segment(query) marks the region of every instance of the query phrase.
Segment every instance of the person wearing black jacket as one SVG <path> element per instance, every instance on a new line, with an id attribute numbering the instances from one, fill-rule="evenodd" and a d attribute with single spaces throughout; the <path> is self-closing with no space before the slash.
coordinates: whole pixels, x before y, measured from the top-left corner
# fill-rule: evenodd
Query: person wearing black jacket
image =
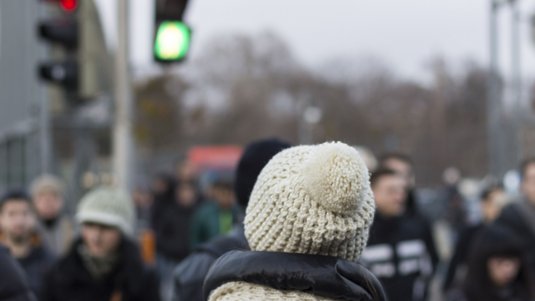
<path id="1" fill-rule="evenodd" d="M 533 274 L 535 274 L 535 189 L 535 157 L 527 159 L 521 164 L 520 171 L 521 179 L 522 179 L 520 188 L 522 196 L 520 200 L 504 208 L 500 216 L 497 220 L 497 223 L 508 228 L 513 232 L 520 236 L 525 243 L 525 249 L 528 255 L 528 259 L 527 264 Z"/>
<path id="2" fill-rule="evenodd" d="M 361 259 L 363 264 L 368 267 L 373 274 L 378 277 L 382 284 L 390 301 L 415 301 L 426 300 L 429 283 L 438 262 L 438 257 L 429 225 L 423 218 L 406 208 L 406 198 L 405 181 L 399 173 L 389 169 L 380 169 L 371 175 L 371 184 L 375 198 L 377 211 L 370 232 L 368 244 L 363 253 Z"/>
<path id="3" fill-rule="evenodd" d="M 244 234 L 243 224 L 239 223 L 228 235 L 217 237 L 195 248 L 194 252 L 180 263 L 176 268 L 174 272 L 174 283 L 173 300 L 178 301 L 198 301 L 202 300 L 202 287 L 204 279 L 209 269 L 216 259 L 225 253 L 232 250 L 247 250 L 249 247 Z M 282 150 L 291 146 L 286 142 L 274 138 L 255 141 L 247 145 L 237 167 L 235 177 L 234 190 L 239 204 L 244 210 L 247 205 L 252 189 L 261 170 L 273 156 Z"/>
<path id="4" fill-rule="evenodd" d="M 13 190 L 6 193 L 0 201 L 0 243 L 6 246 L 25 272 L 30 286 L 35 295 L 39 297 L 42 289 L 43 277 L 53 264 L 56 258 L 52 254 L 44 245 L 43 241 L 35 226 L 37 218 L 34 212 L 31 200 L 29 195 L 22 191 L 17 190 Z"/>
<path id="5" fill-rule="evenodd" d="M 462 279 L 462 274 L 466 272 L 469 251 L 473 243 L 474 239 L 485 226 L 495 221 L 503 208 L 509 201 L 502 186 L 498 185 L 491 185 L 482 192 L 480 200 L 480 206 L 482 214 L 482 221 L 476 224 L 467 227 L 461 231 L 459 238 L 455 246 L 454 252 L 449 264 L 443 285 L 443 291 L 446 292 L 450 289 L 455 286 L 455 283 Z"/>
<path id="6" fill-rule="evenodd" d="M 363 160 L 354 148 L 339 142 L 316 145 L 301 145 L 283 150 L 272 158 L 260 173 L 250 197 L 244 222 L 245 235 L 252 251 L 234 251 L 221 256 L 211 268 L 204 282 L 204 297 L 210 301 L 267 300 L 342 300 L 381 301 L 386 300 L 380 283 L 370 272 L 356 262 L 366 244 L 375 209 L 373 197 L 370 187 L 368 170 Z"/>
<path id="7" fill-rule="evenodd" d="M 533 289 L 534 278 L 526 264 L 526 255 L 523 244 L 519 237 L 508 229 L 496 224 L 492 224 L 483 227 L 476 236 L 470 252 L 467 274 L 460 286 L 448 292 L 447 300 L 456 301 L 528 301 L 534 300 Z"/>
<path id="8" fill-rule="evenodd" d="M 159 283 L 155 272 L 150 268 L 144 265 L 138 247 L 129 237 L 133 231 L 134 210 L 131 202 L 126 195 L 117 190 L 109 188 L 100 188 L 90 192 L 81 200 L 76 217 L 81 226 L 81 237 L 75 241 L 70 250 L 51 270 L 45 280 L 43 296 L 42 301 L 137 301 L 159 301 Z"/>
<path id="9" fill-rule="evenodd" d="M 5 301 L 37 301 L 26 280 L 24 272 L 15 260 L 11 257 L 7 248 L 0 246 L 0 300 Z"/>

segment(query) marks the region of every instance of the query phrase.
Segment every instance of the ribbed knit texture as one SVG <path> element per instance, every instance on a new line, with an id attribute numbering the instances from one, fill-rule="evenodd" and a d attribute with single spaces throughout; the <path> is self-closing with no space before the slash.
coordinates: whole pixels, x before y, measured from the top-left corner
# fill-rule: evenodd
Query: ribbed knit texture
<path id="1" fill-rule="evenodd" d="M 252 250 L 324 255 L 331 256 L 353 261 L 357 259 L 366 245 L 370 226 L 373 220 L 375 209 L 375 204 L 369 181 L 369 172 L 363 160 L 355 149 L 343 143 L 336 142 L 310 146 L 299 146 L 286 149 L 275 156 L 260 173 L 250 198 L 244 222 L 245 234 Z M 219 287 L 211 293 L 209 301 L 263 300 L 330 300 L 302 292 L 292 291 L 279 291 L 265 286 L 242 282 L 230 282 Z"/>
<path id="2" fill-rule="evenodd" d="M 130 235 L 133 231 L 133 224 L 135 215 L 132 202 L 126 193 L 114 188 L 98 188 L 91 191 L 83 197 L 79 204 L 76 217 L 79 223 L 93 222 L 116 227 L 118 228 L 126 234 Z"/>
<path id="3" fill-rule="evenodd" d="M 244 222 L 246 235 L 252 250 L 312 254 L 333 256 L 349 260 L 356 260 L 367 243 L 369 228 L 374 216 L 375 206 L 372 192 L 370 187 L 368 170 L 355 149 L 342 143 L 326 143 L 316 146 L 298 146 L 283 151 L 274 157 L 261 172 L 252 193 Z"/>

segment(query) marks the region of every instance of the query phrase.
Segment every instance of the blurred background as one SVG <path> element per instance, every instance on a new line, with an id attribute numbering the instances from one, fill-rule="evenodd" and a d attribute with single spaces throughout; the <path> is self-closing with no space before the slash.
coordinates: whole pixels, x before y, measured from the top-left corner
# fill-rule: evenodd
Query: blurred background
<path id="1" fill-rule="evenodd" d="M 535 3 L 528 1 L 457 0 L 434 2 L 421 0 L 395 1 L 270 1 L 253 3 L 245 0 L 136 1 L 80 0 L 1 0 L 0 8 L 0 188 L 26 185 L 36 176 L 43 173 L 59 174 L 67 183 L 69 199 L 77 200 L 82 193 L 95 185 L 116 182 L 129 189 L 162 171 L 175 173 L 186 161 L 201 170 L 203 165 L 231 170 L 244 144 L 258 137 L 277 136 L 297 144 L 337 140 L 364 147 L 376 154 L 395 151 L 410 154 L 414 159 L 417 184 L 423 191 L 441 186 L 444 181 L 444 171 L 452 167 L 464 178 L 479 180 L 489 176 L 500 180 L 507 175 L 506 184 L 516 185 L 516 175 L 507 172 L 515 168 L 520 158 L 529 155 L 535 147 L 535 103 L 533 35 Z"/>

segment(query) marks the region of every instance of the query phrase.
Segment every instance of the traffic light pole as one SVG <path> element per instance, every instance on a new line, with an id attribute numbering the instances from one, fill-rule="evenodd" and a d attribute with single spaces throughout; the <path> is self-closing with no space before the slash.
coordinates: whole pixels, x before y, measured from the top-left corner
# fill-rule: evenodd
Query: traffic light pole
<path id="1" fill-rule="evenodd" d="M 132 99 L 129 74 L 128 37 L 128 0 L 117 0 L 117 27 L 118 31 L 117 38 L 117 47 L 115 57 L 115 77 L 114 81 L 115 99 L 115 113 L 113 133 L 113 163 L 115 182 L 119 188 L 129 192 L 132 164 L 131 157 L 133 144 L 132 143 Z"/>

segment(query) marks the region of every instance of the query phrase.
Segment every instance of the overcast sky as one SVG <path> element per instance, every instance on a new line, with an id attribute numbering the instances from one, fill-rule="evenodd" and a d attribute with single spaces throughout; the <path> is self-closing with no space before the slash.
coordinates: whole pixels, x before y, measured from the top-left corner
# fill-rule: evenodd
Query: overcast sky
<path id="1" fill-rule="evenodd" d="M 472 59 L 484 64 L 488 62 L 488 8 L 490 0 L 331 0 L 327 1 L 311 0 L 272 0 L 268 1 L 234 0 L 192 0 L 185 17 L 194 29 L 193 55 L 200 50 L 206 40 L 215 35 L 227 32 L 240 32 L 253 34 L 269 29 L 286 39 L 299 59 L 312 66 L 316 66 L 328 60 L 343 57 L 356 59 L 372 56 L 384 61 L 393 69 L 404 75 L 420 78 L 425 74 L 425 62 L 438 55 L 455 62 Z M 132 32 L 131 49 L 132 61 L 135 69 L 146 68 L 152 64 L 151 48 L 153 28 L 153 0 L 132 0 L 131 23 Z M 533 1 L 522 0 L 521 4 L 522 14 L 522 50 L 523 72 L 531 75 L 535 69 L 535 48 L 532 42 L 529 27 L 529 17 L 535 7 Z M 500 13 L 501 37 L 501 66 L 506 73 L 509 66 L 509 10 L 504 7 Z M 107 0 L 97 0 L 102 11 L 109 42 L 113 45 L 114 35 L 114 2 Z"/>

